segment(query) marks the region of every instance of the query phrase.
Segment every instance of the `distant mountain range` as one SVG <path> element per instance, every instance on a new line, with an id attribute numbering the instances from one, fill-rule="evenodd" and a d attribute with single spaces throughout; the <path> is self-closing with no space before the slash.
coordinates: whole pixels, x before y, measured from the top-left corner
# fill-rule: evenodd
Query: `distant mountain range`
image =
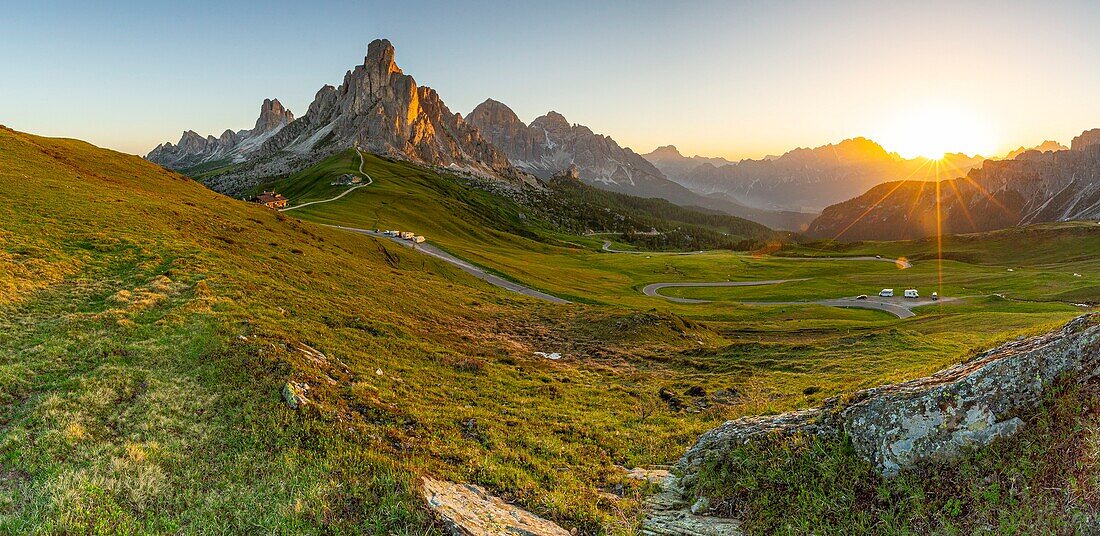
<path id="1" fill-rule="evenodd" d="M 576 165 L 581 181 L 606 189 L 635 196 L 662 198 L 684 206 L 693 206 L 743 217 L 777 228 L 794 229 L 807 225 L 815 214 L 756 209 L 744 206 L 728 195 L 699 195 L 665 177 L 657 168 L 628 148 L 581 125 L 571 125 L 562 115 L 551 112 L 526 125 L 504 104 L 487 99 L 466 118 L 451 112 L 430 87 L 419 86 L 394 63 L 395 49 L 386 39 L 371 42 L 363 64 L 347 72 L 340 87 L 324 86 L 317 93 L 306 114 L 296 119 L 275 100 L 266 101 L 255 129 L 203 138 L 192 131 L 185 132 L 178 144 L 162 143 L 145 158 L 172 169 L 216 168 L 225 164 L 226 170 L 204 179 L 214 189 L 234 195 L 247 191 L 264 178 L 295 172 L 322 158 L 354 146 L 381 155 L 457 172 L 535 184 L 536 177 L 544 181 Z M 269 121 L 269 108 L 280 110 L 282 120 Z"/>
<path id="2" fill-rule="evenodd" d="M 817 212 L 831 204 L 851 198 L 884 181 L 911 178 L 926 180 L 949 178 L 962 174 L 983 161 L 984 157 L 950 154 L 938 163 L 924 158 L 906 159 L 887 151 L 878 144 L 865 138 L 854 138 L 815 148 L 798 148 L 777 157 L 729 162 L 719 158 L 685 157 L 672 146 L 662 147 L 644 156 L 674 181 L 701 195 L 726 195 L 746 205 L 760 209 Z"/>
<path id="3" fill-rule="evenodd" d="M 179 142 L 173 145 L 170 141 L 159 145 L 146 156 L 147 159 L 168 168 L 181 169 L 192 167 L 213 161 L 228 160 L 235 162 L 243 162 L 259 149 L 262 144 L 288 124 L 294 121 L 294 114 L 282 106 L 278 99 L 265 99 L 261 107 L 261 111 L 253 129 L 236 131 L 226 129 L 220 137 L 208 136 L 204 138 L 192 130 L 184 132 Z"/>
<path id="4" fill-rule="evenodd" d="M 505 104 L 489 99 L 476 107 L 467 118 L 493 145 L 503 151 L 512 165 L 545 181 L 574 167 L 580 181 L 606 190 L 646 198 L 661 198 L 683 206 L 698 207 L 749 219 L 777 229 L 796 229 L 809 223 L 814 218 L 812 214 L 749 207 L 726 195 L 702 195 L 668 179 L 658 168 L 629 148 L 622 147 L 609 136 L 601 135 L 582 125 L 572 124 L 562 115 L 552 111 L 526 124 Z"/>
<path id="5" fill-rule="evenodd" d="M 811 224 L 807 234 L 820 238 L 847 240 L 875 239 L 888 240 L 933 236 L 940 232 L 947 234 L 983 231 L 1041 222 L 1100 219 L 1100 129 L 1093 129 L 1073 139 L 1071 148 L 1044 152 L 1034 149 L 1025 151 L 1008 160 L 988 160 L 964 176 L 939 182 L 899 181 L 877 185 L 858 197 L 829 207 Z M 1038 147 L 1053 147 L 1050 141 Z"/>
<path id="6" fill-rule="evenodd" d="M 488 98 L 466 117 L 450 111 L 434 89 L 419 85 L 396 65 L 394 48 L 387 39 L 370 42 L 363 64 L 348 71 L 339 87 L 322 86 L 304 115 L 297 118 L 276 99 L 267 99 L 253 128 L 204 137 L 188 129 L 177 144 L 161 143 L 145 157 L 170 169 L 202 171 L 209 187 L 235 196 L 248 191 L 267 178 L 293 173 L 334 153 L 354 147 L 389 157 L 454 172 L 537 186 L 575 166 L 580 181 L 607 190 L 642 197 L 661 198 L 680 205 L 742 217 L 779 229 L 810 231 L 819 235 L 828 234 L 847 213 L 831 205 L 875 192 L 883 182 L 901 180 L 916 181 L 899 189 L 921 188 L 920 183 L 963 176 L 982 164 L 984 157 L 952 154 L 939 161 L 903 158 L 862 137 L 814 148 L 797 148 L 780 156 L 734 162 L 718 157 L 684 156 L 673 146 L 663 146 L 644 156 L 553 111 L 526 124 L 505 104 Z M 1022 148 L 1009 154 L 1013 162 L 1037 162 L 1032 150 Z M 1048 140 L 1037 149 L 1064 152 L 1064 147 Z M 1034 163 L 1032 173 L 1056 173 Z M 995 174 L 987 162 L 985 175 Z"/>

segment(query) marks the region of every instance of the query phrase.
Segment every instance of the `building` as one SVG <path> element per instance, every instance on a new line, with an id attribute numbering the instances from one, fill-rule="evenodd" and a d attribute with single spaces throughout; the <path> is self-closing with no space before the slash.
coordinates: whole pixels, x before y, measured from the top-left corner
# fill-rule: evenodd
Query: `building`
<path id="1" fill-rule="evenodd" d="M 286 197 L 273 191 L 269 192 L 265 191 L 250 200 L 253 202 L 261 204 L 270 208 L 282 208 L 287 206 L 289 201 Z"/>

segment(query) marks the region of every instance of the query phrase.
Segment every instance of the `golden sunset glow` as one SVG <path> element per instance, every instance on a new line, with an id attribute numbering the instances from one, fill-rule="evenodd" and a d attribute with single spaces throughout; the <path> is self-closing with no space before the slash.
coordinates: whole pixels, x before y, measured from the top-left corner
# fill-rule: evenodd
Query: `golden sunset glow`
<path id="1" fill-rule="evenodd" d="M 996 134 L 989 122 L 973 112 L 958 107 L 938 105 L 925 105 L 904 110 L 888 120 L 881 132 L 875 138 L 888 150 L 896 152 L 907 158 L 922 157 L 939 160 L 946 153 L 957 153 L 991 155 L 997 151 Z"/>

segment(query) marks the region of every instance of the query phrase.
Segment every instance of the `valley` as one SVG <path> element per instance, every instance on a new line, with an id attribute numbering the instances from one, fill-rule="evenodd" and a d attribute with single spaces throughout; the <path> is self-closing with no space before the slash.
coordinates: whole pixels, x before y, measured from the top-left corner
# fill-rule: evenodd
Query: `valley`
<path id="1" fill-rule="evenodd" d="M 103 518 L 147 531 L 205 522 L 232 504 L 229 526 L 360 527 L 403 527 L 427 522 L 415 496 L 415 473 L 477 483 L 555 522 L 593 532 L 630 530 L 645 491 L 618 469 L 670 463 L 697 434 L 728 418 L 809 406 L 835 394 L 925 374 L 957 361 L 968 350 L 1051 328 L 1078 314 L 1079 308 L 1047 297 L 1060 294 L 1095 301 L 1095 276 L 1076 278 L 1065 271 L 1095 274 L 1095 257 L 1036 258 L 1007 273 L 996 249 L 986 258 L 966 258 L 982 241 L 959 243 L 959 259 L 943 261 L 943 294 L 986 296 L 921 308 L 906 321 L 881 312 L 808 305 L 741 305 L 739 301 L 790 301 L 874 291 L 881 286 L 939 288 L 939 262 L 927 259 L 928 243 L 870 243 L 833 250 L 791 243 L 769 253 L 728 251 L 609 253 L 600 236 L 569 235 L 509 197 L 493 194 L 462 178 L 349 150 L 261 188 L 276 188 L 302 209 L 284 213 L 229 199 L 142 161 L 82 144 L 3 131 L 4 233 L 9 292 L 5 295 L 2 396 L 16 403 L 4 411 L 6 469 L 23 475 L 12 504 L 39 504 L 0 519 L 4 528 L 43 522 L 25 516 L 45 511 L 56 530 L 85 530 Z M 495 288 L 444 262 L 381 239 L 330 227 L 415 229 L 433 245 L 490 273 L 574 303 L 559 306 Z M 724 288 L 665 288 L 666 295 L 713 300 L 702 304 L 671 303 L 640 292 L 649 283 L 728 280 L 799 279 L 782 285 Z M 284 460 L 266 472 L 297 485 L 261 492 L 264 480 L 225 480 L 270 454 Z M 226 467 L 221 482 L 263 499 L 245 501 L 208 495 L 199 467 Z M 921 258 L 903 271 L 890 262 L 805 260 L 814 255 L 866 256 L 877 252 Z M 304 412 L 285 408 L 277 394 L 286 380 L 310 386 Z M 55 495 L 78 490 L 91 517 L 62 516 Z M 149 482 L 141 489 L 105 478 L 120 459 Z M 164 412 L 165 421 L 200 428 L 183 434 L 173 425 L 150 431 L 134 412 Z M 374 182 L 349 192 L 331 179 L 361 170 Z M 187 458 L 196 441 L 218 441 L 208 457 Z M 22 322 L 59 309 L 71 310 L 56 323 Z M 47 372 L 59 355 L 66 355 L 63 385 Z M 33 448 L 25 437 L 58 437 L 59 442 Z M 26 232 L 57 216 L 47 236 Z M 292 472 L 305 461 L 326 475 Z M 196 500 L 211 505 L 204 514 L 182 505 Z M 121 401 L 107 407 L 78 402 L 103 398 Z M 95 335 L 93 346 L 79 348 L 82 333 Z M 368 476 L 351 468 L 379 467 Z M 169 394 L 184 385 L 191 396 Z M 535 352 L 561 354 L 550 361 Z M 1074 239 L 1099 240 L 1094 232 Z"/>

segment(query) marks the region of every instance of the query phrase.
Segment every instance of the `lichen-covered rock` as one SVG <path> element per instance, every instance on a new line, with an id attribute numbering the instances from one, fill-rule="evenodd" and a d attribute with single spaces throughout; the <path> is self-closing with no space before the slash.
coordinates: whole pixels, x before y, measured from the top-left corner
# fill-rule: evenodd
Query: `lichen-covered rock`
<path id="1" fill-rule="evenodd" d="M 308 384 L 295 382 L 288 382 L 282 387 L 281 394 L 283 399 L 287 406 L 293 409 L 297 409 L 309 403 L 306 394 L 309 389 Z"/>
<path id="2" fill-rule="evenodd" d="M 544 519 L 518 507 L 507 503 L 476 486 L 468 484 L 461 484 L 424 478 L 422 492 L 430 510 L 438 517 L 449 532 L 455 536 L 569 536 L 569 532 L 552 522 Z"/>
<path id="3" fill-rule="evenodd" d="M 689 485 L 704 460 L 719 456 L 733 447 L 763 438 L 799 434 L 835 436 L 846 434 L 850 437 L 857 454 L 873 463 L 884 476 L 892 476 L 902 469 L 922 461 L 950 459 L 960 454 L 964 448 L 985 446 L 996 438 L 1012 435 L 1024 425 L 1019 414 L 1040 405 L 1044 391 L 1057 379 L 1066 377 L 1082 382 L 1100 375 L 1100 314 L 1080 316 L 1055 332 L 1011 342 L 979 354 L 960 364 L 921 379 L 861 391 L 849 396 L 830 399 L 821 408 L 772 416 L 746 418 L 728 422 L 702 435 L 677 464 L 685 483 Z"/>

